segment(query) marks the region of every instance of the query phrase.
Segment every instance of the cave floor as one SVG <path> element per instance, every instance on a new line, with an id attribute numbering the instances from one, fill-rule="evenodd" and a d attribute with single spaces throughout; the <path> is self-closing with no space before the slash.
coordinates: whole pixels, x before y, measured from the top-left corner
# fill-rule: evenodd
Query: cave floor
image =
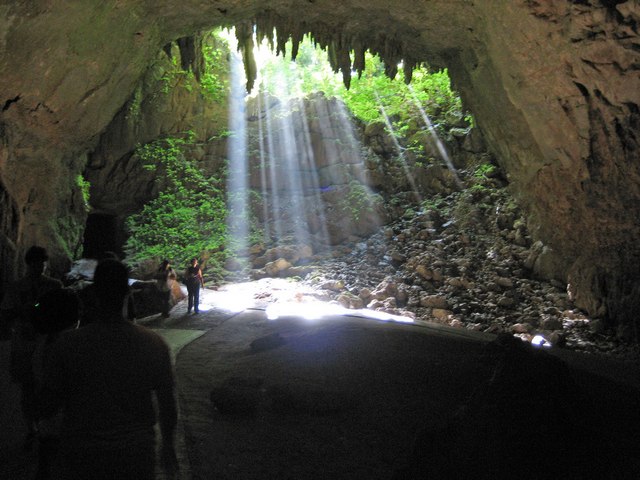
<path id="1" fill-rule="evenodd" d="M 275 320 L 266 303 L 233 301 L 230 290 L 204 290 L 200 315 L 187 315 L 184 300 L 174 307 L 169 318 L 147 317 L 139 322 L 161 333 L 172 347 L 177 377 L 180 420 L 177 443 L 182 479 L 362 479 L 412 478 L 426 471 L 434 478 L 453 467 L 461 479 L 470 462 L 500 463 L 504 455 L 518 459 L 519 467 L 531 471 L 547 462 L 560 472 L 562 459 L 548 457 L 550 450 L 558 451 L 557 442 L 570 444 L 568 465 L 582 462 L 586 472 L 592 460 L 619 478 L 639 478 L 640 464 L 636 450 L 639 438 L 630 426 L 640 421 L 640 376 L 636 365 L 621 364 L 618 360 L 553 349 L 542 351 L 496 342 L 493 336 L 435 325 L 375 320 L 359 314 L 328 314 L 320 318 L 306 318 L 282 308 Z M 0 342 L 0 376 L 0 478 L 31 479 L 36 453 L 22 450 L 23 427 L 20 423 L 17 389 L 8 381 L 8 342 Z M 541 434 L 536 426 L 551 419 L 552 435 Z M 301 312 L 307 316 L 317 307 L 303 304 Z M 570 431 L 565 440 L 556 433 Z M 524 475 L 519 471 L 519 478 L 545 478 Z M 451 458 L 460 463 L 451 468 Z M 157 479 L 167 478 L 160 470 Z"/>

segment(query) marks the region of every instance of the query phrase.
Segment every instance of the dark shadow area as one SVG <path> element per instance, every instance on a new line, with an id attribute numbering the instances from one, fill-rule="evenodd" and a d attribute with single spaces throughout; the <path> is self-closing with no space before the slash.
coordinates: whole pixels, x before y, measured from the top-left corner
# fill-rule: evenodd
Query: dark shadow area
<path id="1" fill-rule="evenodd" d="M 114 252 L 121 256 L 122 252 L 117 240 L 118 236 L 118 229 L 116 216 L 102 213 L 93 213 L 88 216 L 84 235 L 83 250 L 83 257 L 87 258 L 98 259 L 103 257 L 105 252 Z"/>

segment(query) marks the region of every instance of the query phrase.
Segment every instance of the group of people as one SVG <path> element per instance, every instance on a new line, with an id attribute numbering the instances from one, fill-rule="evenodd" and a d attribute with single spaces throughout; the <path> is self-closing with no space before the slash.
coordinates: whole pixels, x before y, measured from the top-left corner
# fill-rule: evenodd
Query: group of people
<path id="1" fill-rule="evenodd" d="M 61 282 L 44 274 L 48 255 L 44 248 L 33 246 L 25 254 L 26 272 L 25 276 L 9 286 L 0 305 L 0 319 L 5 330 L 12 330 L 10 372 L 13 381 L 19 385 L 21 393 L 21 408 L 27 430 L 26 447 L 38 441 L 38 466 L 36 478 L 90 479 L 151 479 L 155 478 L 156 446 L 154 424 L 159 423 L 161 436 L 160 457 L 165 471 L 171 476 L 178 470 L 174 444 L 174 434 L 177 421 L 174 374 L 168 345 L 157 333 L 132 321 L 132 306 L 127 267 L 117 259 L 107 258 L 97 262 L 91 292 L 80 296 L 63 286 Z M 185 281 L 189 294 L 188 311 L 199 312 L 199 289 L 205 284 L 196 258 L 185 271 Z M 165 285 L 176 281 L 176 274 L 166 260 L 160 267 Z"/>
<path id="2" fill-rule="evenodd" d="M 157 289 L 160 293 L 162 310 L 161 315 L 168 318 L 171 305 L 171 294 L 178 276 L 169 261 L 165 259 L 160 265 L 155 276 Z M 189 314 L 193 310 L 195 314 L 199 314 L 200 289 L 204 287 L 204 279 L 197 258 L 192 258 L 189 265 L 184 273 L 184 282 L 187 288 L 188 295 L 188 304 L 187 313 Z"/>

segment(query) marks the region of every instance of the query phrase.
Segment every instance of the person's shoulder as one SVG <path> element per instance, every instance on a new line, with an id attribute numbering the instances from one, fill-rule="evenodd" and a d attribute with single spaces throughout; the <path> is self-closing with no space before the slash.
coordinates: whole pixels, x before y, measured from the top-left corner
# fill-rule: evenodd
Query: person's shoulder
<path id="1" fill-rule="evenodd" d="M 63 284 L 60 280 L 44 275 L 40 278 L 40 283 L 43 285 L 53 289 L 54 288 L 63 288 Z"/>
<path id="2" fill-rule="evenodd" d="M 81 344 L 85 343 L 84 332 L 85 334 L 84 327 L 76 329 L 68 329 L 61 332 L 56 336 L 54 341 L 50 344 L 50 350 L 53 352 L 64 352 L 73 351 L 70 345 L 81 343 Z"/>
<path id="3" fill-rule="evenodd" d="M 166 345 L 167 343 L 163 336 L 158 333 L 150 328 L 140 324 L 130 323 L 130 324 L 138 333 L 142 337 L 154 343 L 161 343 Z"/>

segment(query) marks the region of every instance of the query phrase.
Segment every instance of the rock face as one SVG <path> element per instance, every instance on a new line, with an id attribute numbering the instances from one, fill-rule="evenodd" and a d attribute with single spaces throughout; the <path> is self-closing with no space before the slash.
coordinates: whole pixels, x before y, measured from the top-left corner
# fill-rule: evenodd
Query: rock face
<path id="1" fill-rule="evenodd" d="M 19 275 L 23 253 L 33 242 L 48 246 L 56 269 L 63 270 L 79 248 L 86 213 L 75 176 L 83 170 L 100 134 L 131 97 L 142 76 L 165 43 L 222 24 L 246 22 L 256 18 L 263 31 L 274 25 L 282 35 L 297 38 L 309 31 L 328 48 L 337 66 L 349 71 L 348 49 L 356 51 L 356 64 L 364 47 L 383 55 L 390 74 L 400 58 L 409 66 L 423 60 L 434 66 L 448 66 L 451 76 L 527 213 L 529 232 L 548 249 L 548 275 L 569 283 L 571 295 L 582 309 L 629 323 L 640 305 L 640 280 L 636 269 L 640 258 L 640 178 L 637 135 L 640 112 L 638 33 L 639 7 L 636 1 L 531 1 L 451 2 L 446 0 L 386 2 L 332 1 L 295 4 L 278 0 L 257 3 L 244 0 L 204 3 L 198 0 L 184 0 L 179 3 L 124 0 L 115 3 L 69 2 L 54 0 L 44 4 L 23 2 L 0 5 L 0 193 L 2 280 Z"/>

